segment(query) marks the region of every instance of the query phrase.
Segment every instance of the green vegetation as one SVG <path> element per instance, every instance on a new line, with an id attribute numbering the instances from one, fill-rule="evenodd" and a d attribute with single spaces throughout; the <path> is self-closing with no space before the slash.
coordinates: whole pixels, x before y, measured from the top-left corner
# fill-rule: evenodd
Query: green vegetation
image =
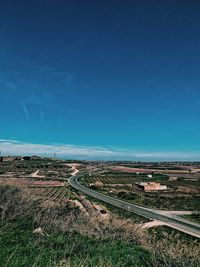
<path id="1" fill-rule="evenodd" d="M 196 223 L 200 223 L 200 213 L 195 213 L 191 215 L 184 215 L 183 217 L 187 219 Z"/>
<path id="2" fill-rule="evenodd" d="M 58 206 L 52 208 L 52 204 L 45 209 L 39 206 L 39 203 L 27 198 L 26 192 L 22 192 L 19 188 L 7 186 L 0 186 L 0 197 L 2 205 L 1 213 L 0 236 L 0 244 L 1 248 L 0 259 L 2 266 L 9 266 L 13 267 L 24 266 L 69 266 L 91 266 L 146 266 L 152 256 L 152 254 L 138 245 L 125 240 L 112 238 L 108 235 L 99 237 L 98 238 L 89 233 L 87 235 L 79 233 L 78 229 L 68 229 L 73 221 L 80 220 L 79 216 L 80 214 L 79 210 L 73 208 L 67 205 L 62 207 Z M 44 231 L 42 234 L 34 234 L 33 230 L 39 227 L 40 225 Z M 64 219 L 71 218 L 67 225 Z"/>
<path id="3" fill-rule="evenodd" d="M 150 228 L 147 230 L 149 234 L 153 235 L 156 241 L 161 242 L 164 238 L 166 242 L 170 242 L 173 240 L 174 243 L 179 243 L 183 245 L 181 246 L 188 245 L 188 247 L 191 243 L 192 242 L 197 242 L 197 240 L 196 238 L 192 236 L 181 232 L 177 230 L 171 228 L 167 226 L 157 226 L 159 227 L 151 228 Z"/>
<path id="4" fill-rule="evenodd" d="M 97 181 L 103 183 L 103 186 L 97 189 L 104 193 L 126 200 L 134 204 L 160 209 L 177 210 L 200 210 L 199 201 L 200 203 L 200 179 L 198 178 L 191 179 L 187 178 L 179 177 L 174 180 L 169 180 L 168 176 L 164 174 L 153 174 L 153 178 L 149 178 L 145 173 L 139 174 L 126 173 L 118 172 L 114 172 L 110 171 L 103 174 L 98 174 L 91 176 L 85 175 L 83 181 L 87 187 L 90 183 L 94 183 Z M 145 192 L 134 183 L 141 181 L 146 182 L 154 181 L 155 182 L 159 182 L 162 184 L 167 185 L 169 191 Z"/>
<path id="5" fill-rule="evenodd" d="M 164 182 L 168 181 L 168 177 L 167 175 L 159 174 L 155 174 L 154 173 L 153 178 L 149 178 L 146 174 L 135 174 L 116 172 L 108 172 L 104 174 L 99 174 L 91 176 L 85 175 L 83 178 L 84 183 L 87 184 L 93 183 L 97 181 L 99 181 L 105 184 L 134 184 L 135 182 L 144 181 L 153 181 Z"/>
<path id="6" fill-rule="evenodd" d="M 126 242 L 108 239 L 97 239 L 90 237 L 81 235 L 77 233 L 52 233 L 48 235 L 40 236 L 32 233 L 34 228 L 31 219 L 28 220 L 16 218 L 17 219 L 1 224 L 0 227 L 0 248 L 1 246 L 0 258 L 1 266 L 18 267 L 36 266 L 40 267 L 51 266 L 74 266 L 119 266 L 117 267 L 126 266 L 148 266 L 149 259 L 152 257 L 150 253 L 138 246 L 130 244 Z"/>
<path id="7" fill-rule="evenodd" d="M 35 171 L 39 170 L 39 177 L 34 177 L 35 180 L 52 180 L 50 179 L 57 180 L 65 180 L 70 177 L 71 173 L 71 167 L 67 166 L 65 161 L 56 160 L 47 158 L 40 158 L 25 160 L 15 160 L 14 158 L 10 158 L 13 160 L 9 161 L 6 161 L 0 162 L 0 174 L 3 179 L 5 174 L 7 174 L 6 178 L 22 178 L 22 176 L 26 178 L 32 178 L 29 176 L 35 172 Z"/>
<path id="8" fill-rule="evenodd" d="M 121 191 L 115 195 L 117 196 L 116 197 L 120 198 L 129 202 L 133 204 L 136 204 L 153 208 L 172 210 L 200 210 L 200 205 L 199 207 L 200 200 L 200 196 L 196 195 L 190 195 L 186 196 L 180 195 L 176 195 L 164 194 L 160 192 L 156 192 L 144 193 L 140 194 L 123 191 Z"/>
<path id="9" fill-rule="evenodd" d="M 155 236 L 141 231 L 126 220 L 118 220 L 114 217 L 107 222 L 99 221 L 93 214 L 92 218 L 84 216 L 79 209 L 72 206 L 67 202 L 64 204 L 59 204 L 51 202 L 45 202 L 34 200 L 24 189 L 8 186 L 0 186 L 0 198 L 1 206 L 0 213 L 1 217 L 0 230 L 0 247 L 1 245 L 0 260 L 2 266 L 16 267 L 21 266 L 53 267 L 80 266 L 91 267 L 96 266 L 102 267 L 106 266 L 110 267 L 133 266 L 175 266 L 180 267 L 187 266 L 198 266 L 200 256 L 198 253 L 199 244 L 195 239 L 195 242 L 186 244 L 173 242 L 172 247 L 170 236 L 166 239 L 168 243 L 159 240 L 155 242 Z M 166 246 L 174 249 L 172 254 L 166 253 Z M 37 233 L 32 232 L 39 227 L 41 227 L 41 232 Z M 180 254 L 180 245 L 182 250 Z"/>
<path id="10" fill-rule="evenodd" d="M 135 223 L 141 224 L 142 223 L 149 222 L 150 220 L 146 218 L 136 214 L 116 207 L 110 204 L 104 202 L 100 200 L 98 200 L 90 196 L 86 195 L 86 197 L 87 199 L 92 201 L 94 203 L 98 203 L 96 204 L 102 205 L 110 212 L 115 214 L 120 217 L 118 218 L 125 219 L 129 219 L 133 221 Z"/>
<path id="11" fill-rule="evenodd" d="M 188 266 L 195 267 L 200 266 L 200 244 L 199 240 L 166 227 L 160 227 L 147 230 L 143 230 L 137 225 L 149 220 L 134 214 L 117 208 L 87 196 L 81 200 L 81 196 L 65 182 L 66 186 L 61 188 L 40 188 L 36 187 L 24 188 L 5 185 L 0 185 L 0 248 L 0 266 L 15 267 L 21 266 L 50 267 L 94 267 L 111 267 L 156 266 L 183 267 Z M 137 181 L 150 181 L 146 174 L 135 174 L 107 171 L 109 172 L 90 176 L 86 175 L 82 182 L 88 184 L 97 181 L 103 182 L 103 186 L 97 189 L 107 193 L 113 191 L 112 195 L 128 201 L 142 205 L 154 207 L 161 207 L 175 209 L 193 209 L 198 210 L 199 205 L 199 194 L 178 192 L 179 185 L 184 186 L 188 183 L 196 189 L 198 185 L 198 180 L 188 181 L 181 177 L 174 181 L 169 181 L 167 175 L 153 174 L 153 180 L 169 185 L 171 189 L 170 192 L 144 193 L 133 184 Z M 35 158 L 27 160 L 16 160 L 9 162 L 0 162 L 0 168 L 1 180 L 6 173 L 8 177 L 23 178 L 39 169 L 39 177 L 30 178 L 36 180 L 65 180 L 70 174 L 71 168 L 65 164 L 68 162 L 51 159 Z M 93 207 L 93 203 L 104 206 L 109 212 L 107 220 L 102 218 Z M 124 184 L 119 187 L 104 187 L 104 184 Z M 82 210 L 74 203 L 78 200 L 86 208 Z M 80 168 L 85 168 L 90 163 L 82 161 L 84 165 Z M 191 220 L 198 221 L 199 217 L 191 216 Z M 34 233 L 35 229 L 40 229 L 38 233 Z M 98 162 L 90 165 L 98 166 Z M 130 183 L 134 186 L 125 186 Z M 71 163 L 75 161 L 67 161 Z"/>

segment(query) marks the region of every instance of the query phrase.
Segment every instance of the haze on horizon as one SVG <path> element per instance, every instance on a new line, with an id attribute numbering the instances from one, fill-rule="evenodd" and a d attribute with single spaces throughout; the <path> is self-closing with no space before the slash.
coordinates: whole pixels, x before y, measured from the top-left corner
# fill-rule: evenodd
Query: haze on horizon
<path id="1" fill-rule="evenodd" d="M 0 149 L 6 154 L 20 154 L 28 151 L 43 154 L 57 150 L 58 156 L 71 155 L 75 158 L 129 159 L 162 160 L 200 160 L 199 122 L 200 108 L 200 54 L 199 50 L 200 44 L 200 5 L 199 1 L 149 1 L 145 0 L 127 1 L 74 1 L 55 0 L 43 1 L 8 0 L 1 3 L 0 16 L 0 93 Z"/>

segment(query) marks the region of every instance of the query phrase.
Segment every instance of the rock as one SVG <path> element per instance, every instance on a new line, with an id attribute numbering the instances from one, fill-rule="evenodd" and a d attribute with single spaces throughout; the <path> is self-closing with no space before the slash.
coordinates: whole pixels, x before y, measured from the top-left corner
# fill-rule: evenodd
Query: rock
<path id="1" fill-rule="evenodd" d="M 33 232 L 34 234 L 38 234 L 44 236 L 44 235 L 43 231 L 41 227 L 36 228 Z"/>

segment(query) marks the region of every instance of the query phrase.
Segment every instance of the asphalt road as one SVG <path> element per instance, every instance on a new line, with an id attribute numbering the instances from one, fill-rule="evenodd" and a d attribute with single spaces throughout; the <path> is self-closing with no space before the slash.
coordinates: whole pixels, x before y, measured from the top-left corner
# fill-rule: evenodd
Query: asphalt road
<path id="1" fill-rule="evenodd" d="M 164 222 L 164 223 L 170 227 L 191 235 L 200 238 L 200 224 L 194 223 L 180 217 L 172 215 L 165 215 L 161 214 L 159 210 L 152 209 L 143 207 L 142 206 L 134 205 L 119 199 L 112 197 L 106 195 L 96 191 L 88 188 L 82 185 L 78 182 L 78 178 L 82 177 L 80 176 L 82 175 L 78 175 L 76 176 L 72 176 L 69 180 L 70 185 L 76 189 L 88 195 L 112 205 L 120 208 L 137 214 L 152 220 L 156 220 Z"/>

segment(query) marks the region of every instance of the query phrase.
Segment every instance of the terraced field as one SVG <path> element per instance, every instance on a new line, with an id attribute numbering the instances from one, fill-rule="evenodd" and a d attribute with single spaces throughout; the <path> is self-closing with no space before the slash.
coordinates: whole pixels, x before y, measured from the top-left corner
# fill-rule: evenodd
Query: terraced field
<path id="1" fill-rule="evenodd" d="M 47 201 L 47 200 L 56 202 L 57 203 L 61 203 L 66 197 L 67 193 L 65 188 L 58 188 L 54 187 L 46 188 L 40 188 L 34 187 L 36 188 L 31 188 L 29 189 L 32 195 L 38 200 L 42 200 Z"/>
<path id="2" fill-rule="evenodd" d="M 117 173 L 107 172 L 109 173 L 90 176 L 85 176 L 84 178 L 84 182 L 88 184 L 90 183 L 94 183 L 97 181 L 99 181 L 103 183 L 104 184 L 133 184 L 141 180 L 144 181 L 152 181 L 150 180 L 158 181 L 163 182 L 161 181 L 166 181 L 168 180 L 168 176 L 160 174 L 154 174 L 153 178 L 148 178 L 148 176 L 144 174 L 138 174 L 140 175 L 135 174 L 123 173 Z"/>

